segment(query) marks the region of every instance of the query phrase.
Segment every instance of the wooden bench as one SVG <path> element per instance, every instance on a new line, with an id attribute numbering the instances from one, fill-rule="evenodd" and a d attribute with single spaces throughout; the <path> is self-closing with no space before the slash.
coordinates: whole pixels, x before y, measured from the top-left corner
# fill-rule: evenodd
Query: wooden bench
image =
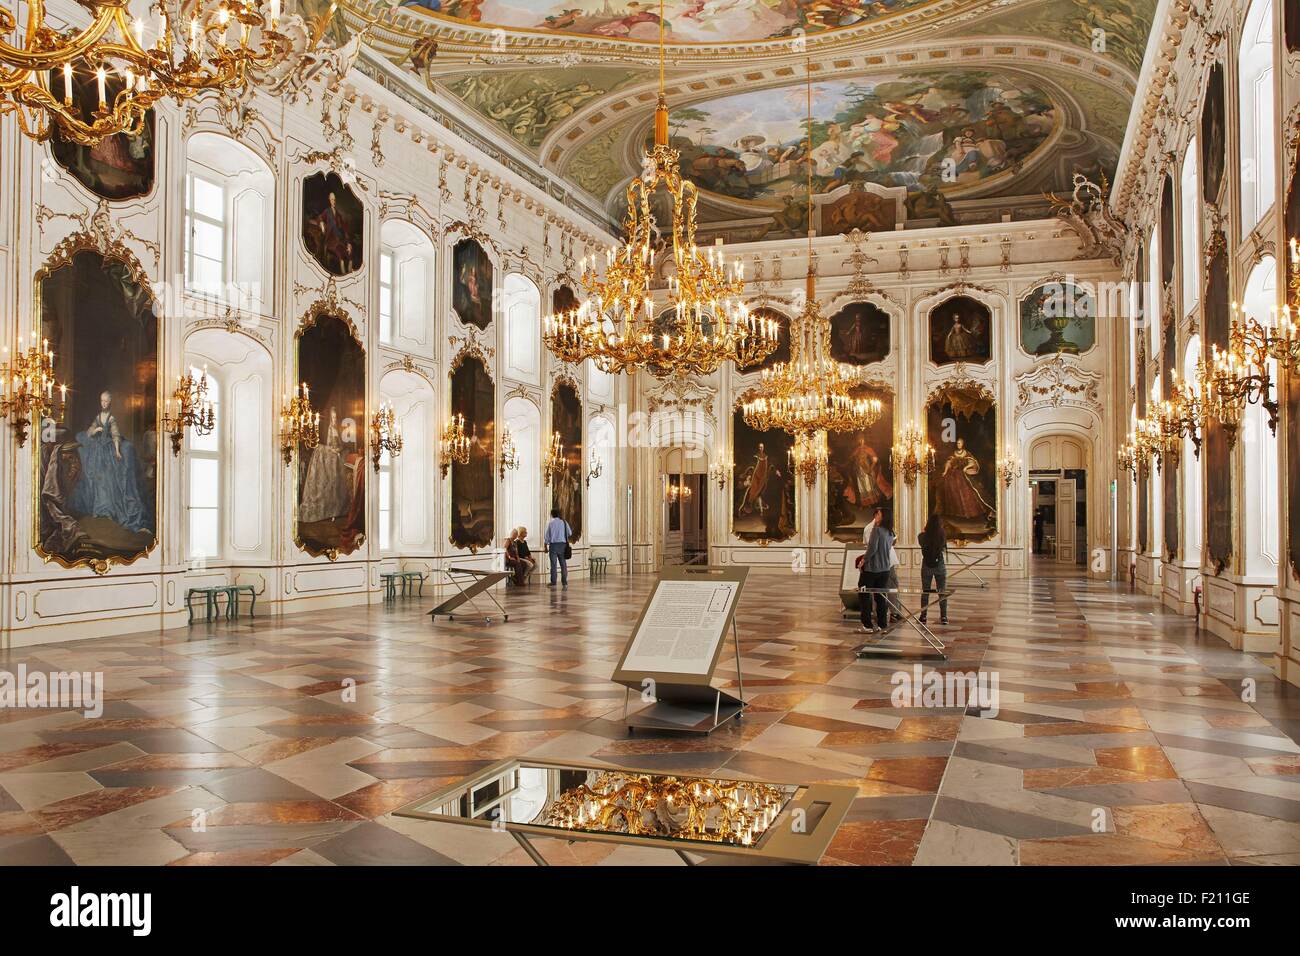
<path id="1" fill-rule="evenodd" d="M 590 567 L 589 578 L 605 577 L 610 558 L 603 556 L 593 556 L 589 558 Z"/>

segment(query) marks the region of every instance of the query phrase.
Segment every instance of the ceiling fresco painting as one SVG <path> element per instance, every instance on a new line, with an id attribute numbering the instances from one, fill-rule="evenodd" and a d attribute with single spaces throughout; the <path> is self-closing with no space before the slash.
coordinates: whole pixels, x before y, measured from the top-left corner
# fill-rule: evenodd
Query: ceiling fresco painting
<path id="1" fill-rule="evenodd" d="M 701 237 L 732 242 L 800 236 L 809 228 L 803 176 L 811 163 L 814 193 L 812 228 L 823 234 L 1030 219 L 1049 214 L 1044 193 L 1068 192 L 1075 172 L 1112 181 L 1153 19 L 1154 0 L 848 0 L 666 0 L 664 13 L 672 142 L 681 152 L 683 173 L 700 187 Z M 639 172 L 653 112 L 659 20 L 658 0 L 340 0 L 328 31 L 343 37 L 382 17 L 365 36 L 365 55 L 415 79 L 438 102 L 533 167 L 600 204 L 614 225 L 621 220 L 626 186 Z M 814 63 L 815 96 L 811 156 L 806 155 L 803 71 Z M 311 18 L 329 16 L 329 0 L 288 0 Z"/>
<path id="2" fill-rule="evenodd" d="M 673 43 L 709 43 L 765 40 L 843 29 L 930 4 L 929 0 L 764 0 L 664 0 L 664 33 Z M 398 5 L 438 17 L 491 26 L 600 38 L 657 41 L 659 34 L 659 2 L 653 0 L 517 0 L 404 0 Z"/>
<path id="3" fill-rule="evenodd" d="M 1041 90 L 983 72 L 886 76 L 816 85 L 813 92 L 816 109 L 812 124 L 811 160 L 814 192 L 825 193 L 855 181 L 921 192 L 936 187 L 946 192 L 966 191 L 992 178 L 1011 174 L 1048 140 L 1058 123 L 1058 110 Z M 739 199 L 780 201 L 791 195 L 804 196 L 807 155 L 804 84 L 781 89 L 748 92 L 675 110 L 670 115 L 670 143 L 681 151 L 683 167 L 700 188 Z"/>

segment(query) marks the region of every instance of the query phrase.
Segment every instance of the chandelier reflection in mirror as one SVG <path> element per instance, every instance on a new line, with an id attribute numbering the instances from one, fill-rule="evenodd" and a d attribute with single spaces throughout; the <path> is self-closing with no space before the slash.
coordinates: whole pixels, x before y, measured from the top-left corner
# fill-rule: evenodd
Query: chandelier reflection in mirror
<path id="1" fill-rule="evenodd" d="M 142 17 L 131 17 L 129 0 L 77 0 L 90 16 L 90 23 L 61 32 L 46 23 L 44 0 L 27 0 L 25 27 L 19 31 L 17 14 L 5 6 L 0 11 L 0 62 L 0 114 L 14 114 L 24 134 L 40 142 L 48 139 L 56 128 L 68 139 L 91 147 L 114 133 L 140 134 L 148 109 L 165 96 L 181 102 L 208 91 L 231 92 L 247 85 L 250 68 L 279 62 L 289 51 L 289 39 L 277 31 L 281 0 L 269 0 L 263 13 L 255 3 L 238 0 L 161 0 L 146 7 L 158 15 L 147 27 Z M 94 79 L 98 105 L 86 113 L 74 93 L 79 78 Z M 141 11 L 147 9 L 142 0 L 136 0 Z M 16 35 L 17 46 L 7 42 Z"/>
<path id="2" fill-rule="evenodd" d="M 441 476 L 445 479 L 452 464 L 456 463 L 464 465 L 469 462 L 471 440 L 465 431 L 464 414 L 458 413 L 445 425 L 439 444 L 439 464 Z"/>
<path id="3" fill-rule="evenodd" d="M 173 456 L 179 456 L 186 430 L 191 428 L 198 437 L 211 434 L 215 427 L 215 409 L 210 399 L 206 365 L 196 379 L 192 369 L 177 377 L 177 385 L 172 394 L 166 401 L 162 425 L 170 440 Z"/>
<path id="4" fill-rule="evenodd" d="M 391 457 L 400 456 L 403 446 L 403 441 L 400 424 L 397 420 L 391 403 L 381 404 L 371 421 L 371 434 L 370 447 L 373 466 L 376 473 L 380 472 L 381 461 L 385 452 Z"/>
<path id="5" fill-rule="evenodd" d="M 543 466 L 543 478 L 544 484 L 549 485 L 553 476 L 558 475 L 565 467 L 567 462 L 563 443 L 559 432 L 553 432 Z"/>
<path id="6" fill-rule="evenodd" d="M 30 426 L 45 419 L 61 422 L 66 408 L 67 384 L 56 385 L 54 374 L 54 354 L 49 348 L 47 339 L 38 348 L 34 336 L 31 346 L 24 350 L 21 334 L 16 354 L 11 361 L 7 346 L 0 360 L 0 417 L 10 418 L 19 448 L 25 446 Z M 53 396 L 56 386 L 59 393 L 58 400 Z"/>
<path id="7" fill-rule="evenodd" d="M 541 813 L 536 824 L 589 832 L 606 832 L 747 846 L 754 845 L 767 831 L 796 791 L 795 787 L 752 782 L 679 777 L 609 771 L 591 771 L 586 782 L 561 792 Z"/>
<path id="8" fill-rule="evenodd" d="M 696 243 L 697 188 L 680 174 L 680 153 L 669 145 L 668 111 L 664 83 L 664 12 L 660 1 L 659 32 L 659 92 L 654 121 L 654 146 L 644 158 L 642 174 L 627 186 L 623 246 L 606 251 L 602 273 L 595 255 L 583 257 L 581 282 L 587 299 L 575 307 L 545 317 L 542 341 L 560 360 L 576 364 L 589 359 L 605 373 L 633 372 L 643 368 L 660 379 L 683 374 L 710 374 L 729 361 L 743 368 L 765 359 L 778 345 L 779 329 L 777 322 L 751 314 L 741 300 L 744 290 L 743 265 L 738 261 L 728 265 L 719 249 L 700 250 Z M 655 282 L 661 240 L 663 253 L 671 252 L 667 282 L 667 301 L 658 318 L 650 290 Z M 651 209 L 657 190 L 663 190 L 672 206 L 671 222 L 660 226 Z"/>
<path id="9" fill-rule="evenodd" d="M 914 484 L 919 474 L 923 472 L 928 475 L 933 469 L 935 462 L 935 451 L 914 421 L 909 423 L 901 432 L 892 448 L 893 467 L 897 471 L 901 471 L 907 485 Z"/>
<path id="10" fill-rule="evenodd" d="M 308 385 L 304 382 L 296 387 L 294 397 L 283 402 L 280 417 L 281 451 L 284 464 L 288 467 L 300 445 L 307 450 L 314 449 L 319 444 L 320 414 L 311 408 Z"/>
<path id="11" fill-rule="evenodd" d="M 498 459 L 499 463 L 499 477 L 504 480 L 507 470 L 516 470 L 520 464 L 519 455 L 511 432 L 508 424 L 503 424 L 500 435 L 500 447 Z"/>

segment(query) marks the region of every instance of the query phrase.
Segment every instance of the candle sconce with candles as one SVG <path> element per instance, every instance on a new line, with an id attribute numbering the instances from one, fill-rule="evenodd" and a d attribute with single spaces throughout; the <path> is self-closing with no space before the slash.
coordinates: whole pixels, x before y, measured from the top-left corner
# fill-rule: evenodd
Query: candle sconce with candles
<path id="1" fill-rule="evenodd" d="M 67 384 L 56 384 L 54 378 L 54 353 L 49 349 L 47 339 L 39 347 L 34 343 L 24 351 L 20 336 L 17 352 L 11 360 L 7 346 L 0 357 L 0 416 L 10 418 L 18 446 L 25 446 L 31 424 L 46 419 L 61 423 L 66 409 Z M 54 394 L 57 387 L 58 399 Z"/>
<path id="2" fill-rule="evenodd" d="M 439 464 L 441 477 L 446 478 L 452 463 L 468 464 L 471 440 L 465 432 L 465 420 L 463 414 L 457 413 L 448 423 L 443 430 L 439 448 Z"/>
<path id="3" fill-rule="evenodd" d="M 544 484 L 549 485 L 553 477 L 563 470 L 567 463 L 564 446 L 559 432 L 553 432 L 551 438 L 548 452 L 543 465 L 543 478 Z"/>
<path id="4" fill-rule="evenodd" d="M 280 416 L 281 452 L 285 466 L 291 464 L 295 453 L 300 445 L 306 449 L 313 449 L 319 444 L 320 414 L 312 409 L 310 402 L 309 389 L 306 383 L 301 383 L 295 389 L 294 398 L 285 400 Z"/>
<path id="5" fill-rule="evenodd" d="M 400 423 L 397 421 L 392 404 L 382 404 L 371 420 L 371 434 L 370 447 L 374 471 L 379 472 L 383 455 L 386 451 L 392 457 L 400 456 L 403 446 Z"/>
<path id="6" fill-rule="evenodd" d="M 193 428 L 196 434 L 202 436 L 211 434 L 215 427 L 215 409 L 209 398 L 206 366 L 198 379 L 189 371 L 177 378 L 177 385 L 171 397 L 167 399 L 162 424 L 164 431 L 169 435 L 173 456 L 179 455 L 187 428 Z"/>

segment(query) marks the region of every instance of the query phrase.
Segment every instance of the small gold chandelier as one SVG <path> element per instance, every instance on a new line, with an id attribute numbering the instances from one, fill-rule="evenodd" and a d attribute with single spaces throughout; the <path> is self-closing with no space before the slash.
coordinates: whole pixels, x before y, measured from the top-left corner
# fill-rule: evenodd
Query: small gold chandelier
<path id="1" fill-rule="evenodd" d="M 543 466 L 543 476 L 544 484 L 549 485 L 553 477 L 563 471 L 567 464 L 564 446 L 559 432 L 553 432 L 551 438 L 548 451 Z"/>
<path id="2" fill-rule="evenodd" d="M 60 423 L 66 410 L 66 384 L 58 384 L 59 396 L 55 401 L 54 354 L 49 350 L 47 339 L 38 348 L 34 338 L 31 346 L 24 351 L 20 335 L 16 354 L 11 363 L 8 348 L 4 347 L 0 362 L 0 417 L 10 417 L 18 446 L 24 447 L 31 424 L 47 418 Z"/>
<path id="3" fill-rule="evenodd" d="M 386 451 L 390 457 L 400 456 L 403 446 L 403 439 L 400 426 L 391 403 L 383 403 L 372 418 L 370 447 L 374 472 L 379 473 L 382 458 Z"/>
<path id="4" fill-rule="evenodd" d="M 715 460 L 708 466 L 708 478 L 716 483 L 719 490 L 725 489 L 727 478 L 734 468 L 734 462 L 730 456 L 723 456 L 720 452 Z"/>
<path id="5" fill-rule="evenodd" d="M 588 488 L 593 480 L 598 479 L 603 473 L 603 463 L 594 448 L 589 455 L 587 472 L 585 476 L 585 484 Z"/>
<path id="6" fill-rule="evenodd" d="M 27 0 L 26 24 L 18 47 L 0 39 L 0 114 L 14 113 L 24 134 L 37 141 L 46 141 L 56 128 L 67 138 L 88 147 L 115 133 L 140 134 L 148 110 L 165 95 L 182 102 L 207 91 L 231 92 L 247 85 L 250 67 L 276 64 L 289 53 L 289 39 L 275 30 L 280 13 L 280 0 L 270 0 L 266 15 L 245 0 L 221 0 L 206 6 L 175 0 L 159 0 L 155 42 L 146 46 L 144 21 L 129 16 L 129 0 L 77 0 L 92 16 L 90 24 L 78 30 L 61 32 L 46 23 L 44 0 Z M 96 84 L 98 106 L 85 109 L 74 92 L 77 71 L 87 71 Z M 0 37 L 18 32 L 17 17 L 9 9 L 0 7 Z"/>
<path id="7" fill-rule="evenodd" d="M 763 370 L 759 384 L 742 406 L 742 413 L 747 423 L 757 430 L 780 429 L 797 436 L 809 436 L 819 432 L 865 430 L 880 419 L 884 405 L 879 399 L 856 396 L 852 392 L 862 381 L 856 368 L 832 359 L 830 340 L 830 323 L 822 314 L 817 300 L 812 227 L 812 97 L 811 74 L 807 71 L 807 152 L 808 264 L 805 306 L 793 323 L 791 335 L 791 360 Z"/>
<path id="8" fill-rule="evenodd" d="M 465 465 L 469 460 L 471 440 L 465 431 L 465 419 L 463 414 L 457 412 L 443 429 L 439 445 L 439 464 L 441 476 L 445 479 L 453 463 Z"/>
<path id="9" fill-rule="evenodd" d="M 1236 437 L 1246 406 L 1261 403 L 1268 412 L 1270 432 L 1278 433 L 1278 403 L 1274 396 L 1269 367 L 1274 338 L 1269 329 L 1254 320 L 1240 315 L 1234 301 L 1227 350 L 1212 345 L 1210 354 L 1196 363 L 1196 379 L 1200 394 L 1200 402 L 1206 418 L 1216 420 L 1226 433 L 1229 446 L 1236 445 Z"/>
<path id="10" fill-rule="evenodd" d="M 659 35 L 659 95 L 655 112 L 653 149 L 645 156 L 642 175 L 626 187 L 625 244 L 606 252 L 603 274 L 597 271 L 597 256 L 583 257 L 581 282 L 587 299 L 578 306 L 545 317 L 542 341 L 560 360 L 576 364 L 589 359 L 606 374 L 645 369 L 660 379 L 682 374 L 711 374 L 728 360 L 743 368 L 765 359 L 778 346 L 779 328 L 775 321 L 751 315 L 741 300 L 744 292 L 743 265 L 738 261 L 729 266 L 718 249 L 701 250 L 696 244 L 697 187 L 681 177 L 679 152 L 669 145 L 668 112 L 664 83 L 664 11 L 660 0 Z M 656 319 L 651 290 L 656 275 L 657 237 L 661 232 L 651 210 L 651 198 L 660 186 L 667 190 L 672 203 L 672 220 L 667 232 L 671 245 L 673 273 L 668 276 L 668 307 Z"/>
<path id="11" fill-rule="evenodd" d="M 520 465 L 520 459 L 508 424 L 503 424 L 500 435 L 499 472 L 500 477 L 503 481 L 507 470 L 516 470 Z"/>
<path id="12" fill-rule="evenodd" d="M 1003 455 L 998 458 L 996 463 L 997 473 L 1005 487 L 1009 487 L 1023 475 L 1023 467 L 1014 447 L 1008 444 Z"/>
<path id="13" fill-rule="evenodd" d="M 892 458 L 895 471 L 901 471 L 907 485 L 913 485 L 920 473 L 931 474 L 935 463 L 935 450 L 928 442 L 921 430 L 914 422 L 910 422 L 901 432 L 892 448 Z"/>
<path id="14" fill-rule="evenodd" d="M 289 466 L 299 445 L 310 451 L 319 445 L 320 414 L 312 409 L 309 394 L 309 386 L 305 383 L 300 383 L 295 389 L 294 397 L 283 402 L 280 417 L 281 451 L 284 464 Z"/>
<path id="15" fill-rule="evenodd" d="M 192 428 L 197 435 L 204 436 L 211 434 L 215 427 L 215 410 L 208 393 L 209 389 L 206 365 L 197 380 L 191 370 L 178 376 L 176 388 L 166 402 L 162 424 L 163 428 L 169 435 L 173 456 L 179 455 L 187 428 Z"/>
<path id="16" fill-rule="evenodd" d="M 1170 399 L 1159 399 L 1158 388 L 1153 388 L 1152 399 L 1154 410 L 1148 421 L 1147 431 L 1153 452 L 1175 467 L 1179 464 L 1184 438 L 1192 442 L 1195 457 L 1199 458 L 1201 441 L 1202 405 L 1201 391 L 1191 384 L 1179 378 L 1177 371 L 1173 370 L 1170 375 L 1169 389 Z"/>
<path id="17" fill-rule="evenodd" d="M 829 457 L 826 432 L 822 431 L 811 433 L 804 433 L 796 436 L 794 446 L 787 452 L 791 467 L 795 474 L 802 478 L 805 484 L 810 487 L 814 485 L 819 476 L 826 474 L 829 463 Z"/>

